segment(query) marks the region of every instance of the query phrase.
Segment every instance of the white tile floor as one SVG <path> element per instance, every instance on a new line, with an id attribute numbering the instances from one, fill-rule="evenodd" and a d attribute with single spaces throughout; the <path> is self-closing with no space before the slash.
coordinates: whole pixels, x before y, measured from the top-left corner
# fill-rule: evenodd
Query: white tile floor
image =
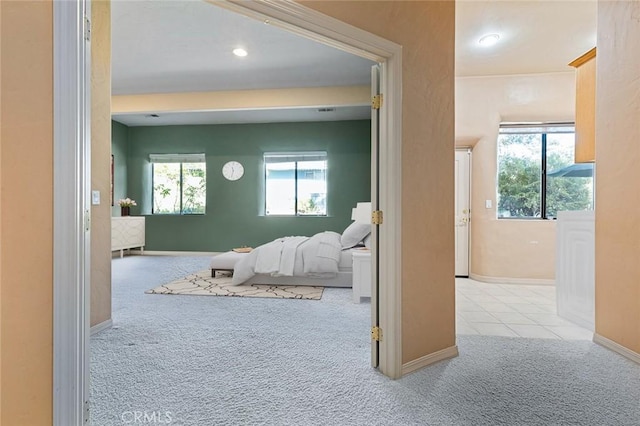
<path id="1" fill-rule="evenodd" d="M 456 322 L 458 334 L 557 339 L 572 340 L 592 340 L 592 332 L 559 317 L 556 313 L 556 291 L 554 286 L 546 286 L 485 283 L 469 279 L 456 278 Z"/>

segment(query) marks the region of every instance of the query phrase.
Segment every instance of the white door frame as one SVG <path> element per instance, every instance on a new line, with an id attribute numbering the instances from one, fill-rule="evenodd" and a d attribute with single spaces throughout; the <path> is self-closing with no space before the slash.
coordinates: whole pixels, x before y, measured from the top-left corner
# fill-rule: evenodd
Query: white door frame
<path id="1" fill-rule="evenodd" d="M 89 297 L 89 222 L 90 149 L 89 124 L 90 109 L 89 94 L 90 90 L 88 45 L 84 42 L 85 21 L 83 15 L 88 14 L 90 0 L 71 2 L 61 0 L 54 2 L 54 194 L 56 202 L 54 210 L 54 426 L 82 425 L 87 414 L 87 401 L 89 377 L 88 367 Z M 381 64 L 381 91 L 385 98 L 380 113 L 380 176 L 379 203 L 384 215 L 384 223 L 380 228 L 379 264 L 380 308 L 379 322 L 383 335 L 380 345 L 380 371 L 393 379 L 402 375 L 401 328 L 401 165 L 402 129 L 402 46 L 317 12 L 291 0 L 225 0 L 212 3 L 258 19 L 308 38 L 377 62 Z"/>
<path id="2" fill-rule="evenodd" d="M 90 131 L 90 45 L 85 40 L 85 16 L 90 16 L 90 2 L 85 0 L 73 1 L 60 0 L 53 3 L 54 24 L 53 87 L 54 94 L 53 159 L 53 196 L 54 200 L 53 231 L 53 424 L 57 426 L 83 425 L 88 420 L 89 374 L 90 244 L 90 214 L 89 195 L 91 178 Z"/>
<path id="3" fill-rule="evenodd" d="M 379 368 L 382 373 L 392 378 L 399 378 L 402 374 L 401 335 L 401 262 L 402 258 L 401 243 L 401 168 L 402 126 L 402 46 L 306 7 L 291 0 L 205 0 L 212 3 L 316 41 L 380 63 L 381 67 L 380 90 L 384 97 L 383 106 L 380 111 L 380 170 L 379 205 L 384 214 L 384 222 L 379 231 L 379 323 L 384 334 L 379 347 Z"/>

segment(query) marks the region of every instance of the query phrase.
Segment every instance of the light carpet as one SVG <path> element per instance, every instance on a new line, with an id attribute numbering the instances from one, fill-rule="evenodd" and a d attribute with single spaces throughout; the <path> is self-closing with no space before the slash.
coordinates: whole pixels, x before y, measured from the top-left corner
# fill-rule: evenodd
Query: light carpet
<path id="1" fill-rule="evenodd" d="M 274 285 L 257 284 L 233 285 L 231 275 L 211 277 L 211 270 L 204 270 L 146 291 L 147 294 L 179 295 L 199 295 L 241 297 L 248 297 L 292 299 L 321 300 L 324 288 L 316 286 Z"/>
<path id="2" fill-rule="evenodd" d="M 588 341 L 570 341 L 476 336 L 458 336 L 459 357 L 438 363 L 395 381 L 385 377 L 369 366 L 369 303 L 352 304 L 350 289 L 326 288 L 321 301 L 220 297 L 162 297 L 144 294 L 144 290 L 207 267 L 209 258 L 178 257 L 134 256 L 113 260 L 113 327 L 91 337 L 91 423 L 100 426 L 131 424 L 134 413 L 171 417 L 171 425 L 198 426 L 221 425 L 435 425 L 487 426 L 572 425 L 640 425 L 640 366 Z"/>

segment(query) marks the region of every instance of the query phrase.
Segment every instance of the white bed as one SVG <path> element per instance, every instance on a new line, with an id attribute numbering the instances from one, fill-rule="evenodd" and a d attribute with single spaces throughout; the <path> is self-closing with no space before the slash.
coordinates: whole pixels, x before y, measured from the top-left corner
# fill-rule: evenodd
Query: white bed
<path id="1" fill-rule="evenodd" d="M 357 248 L 353 248 L 341 251 L 338 267 L 338 271 L 335 277 L 329 278 L 316 278 L 304 276 L 272 276 L 269 274 L 257 274 L 242 284 L 258 284 L 281 285 L 299 285 L 312 286 L 335 287 L 352 287 L 352 252 Z"/>
<path id="2" fill-rule="evenodd" d="M 214 257 L 211 264 L 213 277 L 216 270 L 233 270 L 233 285 L 251 284 L 325 286 L 326 287 L 352 287 L 352 253 L 355 248 L 363 245 L 371 230 L 370 224 L 354 222 L 340 234 L 329 231 L 322 232 L 309 237 L 283 237 L 257 247 L 249 253 L 239 254 L 228 252 L 218 258 Z M 221 267 L 224 258 L 230 261 L 230 266 Z"/>

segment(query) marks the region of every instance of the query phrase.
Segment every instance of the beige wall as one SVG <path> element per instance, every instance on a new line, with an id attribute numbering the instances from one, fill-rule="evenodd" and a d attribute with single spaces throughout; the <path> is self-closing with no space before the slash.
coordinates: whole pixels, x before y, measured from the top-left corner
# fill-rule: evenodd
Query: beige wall
<path id="1" fill-rule="evenodd" d="M 2 1 L 0 5 L 1 14 L 0 51 L 1 85 L 0 112 L 2 117 L 0 178 L 2 182 L 0 234 L 1 257 L 0 262 L 0 343 L 1 375 L 0 423 L 4 425 L 50 425 L 52 420 L 52 300 L 53 248 L 52 237 L 53 215 L 53 174 L 52 18 L 52 2 Z"/>
<path id="2" fill-rule="evenodd" d="M 471 259 L 470 272 L 474 277 L 483 279 L 500 278 L 512 278 L 542 280 L 555 280 L 555 222 L 543 220 L 498 220 L 496 213 L 497 141 L 499 122 L 504 121 L 528 121 L 573 120 L 575 108 L 575 77 L 573 72 L 564 73 L 456 78 L 456 141 L 463 145 L 469 140 L 478 140 L 473 149 L 472 162 L 472 210 L 470 255 Z M 485 200 L 491 200 L 493 207 L 488 210 L 485 206 Z"/>
<path id="3" fill-rule="evenodd" d="M 50 425 L 52 421 L 52 124 L 52 2 L 1 2 L 0 7 L 0 113 L 3 119 L 0 131 L 0 180 L 3 186 L 0 195 L 0 390 L 0 423 L 7 425 Z M 640 225 L 637 213 L 640 202 L 638 189 L 640 153 L 639 103 L 640 31 L 636 17 L 640 14 L 640 3 L 600 1 L 599 6 L 597 148 L 598 159 L 596 245 L 596 332 L 640 353 Z M 314 3 L 310 6 L 405 45 L 404 105 L 411 108 L 404 118 L 404 188 L 417 184 L 412 195 L 419 207 L 440 206 L 440 211 L 452 211 L 453 175 L 453 118 L 450 79 L 453 64 L 453 6 L 433 2 L 377 5 L 369 3 Z M 453 228 L 452 216 L 426 210 L 427 217 L 406 218 L 403 237 L 415 230 L 416 237 L 404 239 L 405 261 L 403 283 L 405 360 L 453 344 L 453 239 L 445 230 Z M 419 45 L 425 36 L 445 37 L 443 44 L 432 42 Z M 22 160 L 28 156 L 30 173 L 25 173 Z M 442 112 L 431 111 L 428 104 L 441 106 Z M 443 186 L 443 198 L 439 198 L 437 186 Z M 404 207 L 413 207 L 405 195 Z M 430 185 L 417 182 L 422 175 Z M 416 297 L 415 303 L 407 303 L 407 298 Z M 408 324 L 415 318 L 415 327 Z"/>
<path id="4" fill-rule="evenodd" d="M 596 102 L 596 152 L 597 164 L 596 191 L 597 195 L 596 212 L 596 333 L 640 354 L 640 122 L 640 2 L 613 2 L 600 0 L 598 4 L 598 36 Z"/>
<path id="5" fill-rule="evenodd" d="M 91 327 L 111 319 L 111 207 L 110 203 L 111 143 L 111 27 L 110 1 L 94 1 L 92 3 L 92 23 L 91 58 L 92 63 L 91 88 L 91 154 L 92 158 L 91 181 L 91 189 L 100 191 L 101 197 L 100 205 L 92 205 L 91 242 Z"/>
<path id="6" fill-rule="evenodd" d="M 453 199 L 454 137 L 453 133 L 454 107 L 453 102 L 454 80 L 454 1 L 407 2 L 325 1 L 312 1 L 304 4 L 326 14 L 397 43 L 403 46 L 403 72 L 402 209 L 402 248 L 403 254 L 402 277 L 402 350 L 404 363 L 455 345 Z"/>
<path id="7" fill-rule="evenodd" d="M 272 108 L 315 107 L 322 105 L 348 106 L 357 105 L 370 105 L 371 88 L 367 86 L 342 86 L 334 87 L 291 88 L 261 90 L 246 90 L 207 92 L 164 93 L 154 94 L 116 95 L 112 97 L 112 114 L 128 113 L 220 110 L 231 110 Z"/>
<path id="8" fill-rule="evenodd" d="M 2 61 L 1 54 L 0 52 L 0 423 L 1 425 L 2 413 L 2 367 L 1 369 L 2 361 L 2 305 L 1 301 L 2 289 L 2 242 L 1 238 L 2 222 L 2 175 L 1 171 L 2 159 L 2 83 L 2 69 L 1 65 Z M 0 7 L 0 51 L 1 53 L 2 35 L 2 7 Z"/>

